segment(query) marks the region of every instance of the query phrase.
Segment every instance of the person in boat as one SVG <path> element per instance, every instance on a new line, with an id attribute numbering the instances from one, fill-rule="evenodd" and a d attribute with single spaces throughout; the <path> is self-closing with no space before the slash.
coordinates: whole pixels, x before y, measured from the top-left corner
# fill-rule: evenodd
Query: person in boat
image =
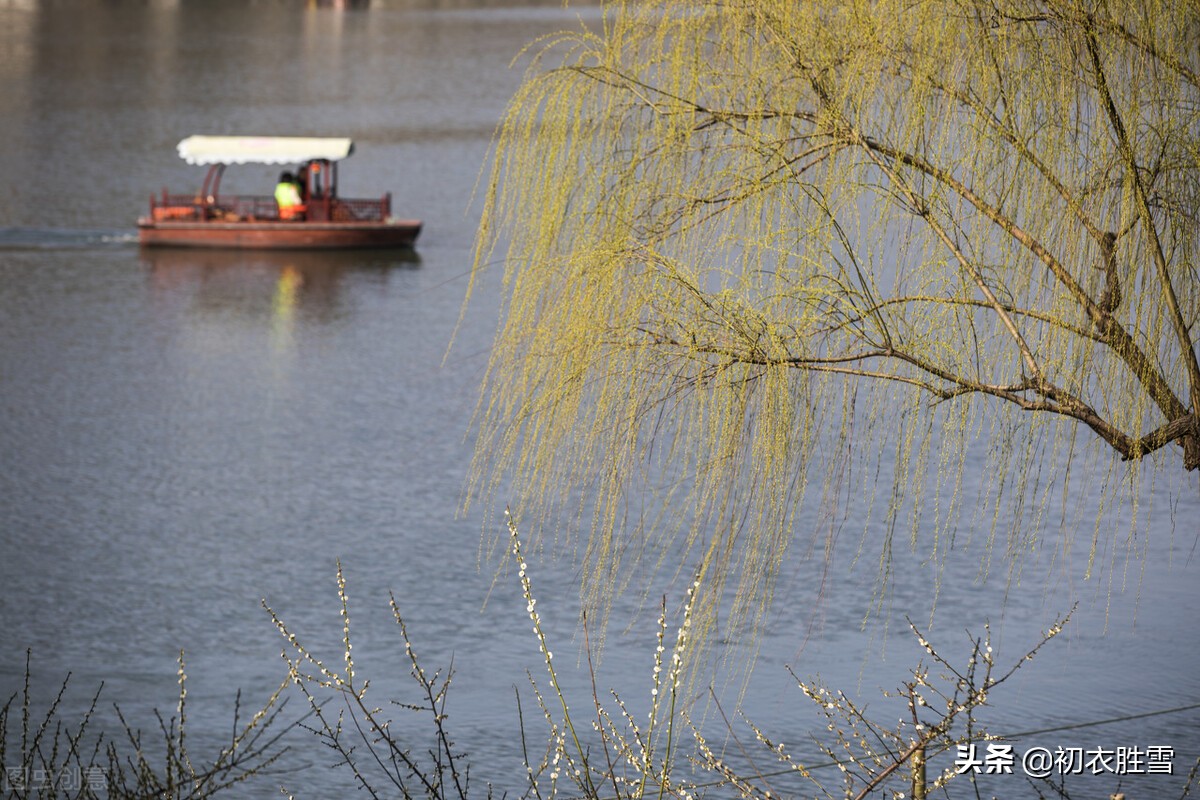
<path id="1" fill-rule="evenodd" d="M 308 190 L 310 162 L 305 162 L 300 168 L 295 177 L 295 180 L 301 196 L 302 202 L 307 203 L 308 197 Z"/>
<path id="2" fill-rule="evenodd" d="M 275 198 L 279 208 L 279 215 L 281 220 L 304 220 L 306 209 L 296 180 L 292 173 L 286 171 L 281 174 L 275 190 Z"/>

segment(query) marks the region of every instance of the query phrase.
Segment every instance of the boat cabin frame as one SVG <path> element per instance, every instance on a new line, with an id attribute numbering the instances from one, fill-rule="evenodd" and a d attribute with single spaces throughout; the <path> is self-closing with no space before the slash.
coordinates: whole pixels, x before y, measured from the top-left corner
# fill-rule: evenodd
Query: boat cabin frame
<path id="1" fill-rule="evenodd" d="M 382 222 L 391 216 L 391 192 L 378 199 L 349 199 L 338 197 L 337 161 L 353 153 L 353 143 L 348 139 L 326 139 L 291 137 L 239 137 L 193 136 L 181 141 L 177 149 L 186 162 L 209 167 L 198 192 L 194 194 L 172 194 L 164 187 L 160 196 L 150 197 L 150 216 L 153 221 L 180 220 L 231 222 L 277 221 L 282 219 L 273 194 L 253 195 L 221 195 L 220 186 L 225 170 L 232 163 L 253 163 L 286 166 L 299 164 L 300 193 L 307 211 L 295 221 L 324 222 Z"/>

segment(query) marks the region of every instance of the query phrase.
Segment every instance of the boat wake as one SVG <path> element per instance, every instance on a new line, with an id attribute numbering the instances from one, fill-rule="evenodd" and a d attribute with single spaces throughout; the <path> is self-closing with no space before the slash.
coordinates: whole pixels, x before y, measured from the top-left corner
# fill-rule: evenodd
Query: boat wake
<path id="1" fill-rule="evenodd" d="M 0 250 L 55 250 L 90 249 L 100 247 L 124 247 L 137 244 L 138 239 L 136 231 L 129 229 L 75 229 L 12 227 L 0 227 Z"/>

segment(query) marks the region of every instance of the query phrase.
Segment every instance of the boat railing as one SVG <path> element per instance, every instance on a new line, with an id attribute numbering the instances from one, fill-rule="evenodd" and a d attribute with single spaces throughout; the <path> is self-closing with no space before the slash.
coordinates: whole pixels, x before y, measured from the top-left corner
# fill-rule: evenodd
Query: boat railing
<path id="1" fill-rule="evenodd" d="M 166 193 L 165 189 L 160 197 L 152 196 L 150 204 L 151 218 L 156 221 L 272 221 L 280 219 L 278 206 L 273 196 L 261 195 L 224 195 L 209 197 Z M 319 198 L 310 203 L 310 220 L 331 220 L 337 222 L 378 222 L 387 220 L 390 216 L 391 197 L 389 193 L 378 199 L 353 199 L 333 198 L 323 204 Z"/>
<path id="2" fill-rule="evenodd" d="M 151 217 L 156 221 L 208 221 L 279 220 L 278 206 L 272 196 L 229 196 L 205 197 L 193 195 L 169 194 L 164 191 L 161 196 L 151 198 Z"/>
<path id="3" fill-rule="evenodd" d="M 390 215 L 390 193 L 379 199 L 346 199 L 338 198 L 332 203 L 331 214 L 333 221 L 366 221 L 377 222 L 386 220 Z"/>

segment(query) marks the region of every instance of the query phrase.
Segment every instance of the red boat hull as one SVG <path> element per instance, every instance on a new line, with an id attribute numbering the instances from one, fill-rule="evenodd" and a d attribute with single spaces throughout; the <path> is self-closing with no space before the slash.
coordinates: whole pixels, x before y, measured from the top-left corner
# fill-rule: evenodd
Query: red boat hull
<path id="1" fill-rule="evenodd" d="M 419 220 L 395 220 L 387 222 L 327 222 L 263 221 L 247 222 L 193 221 L 169 221 L 141 218 L 138 224 L 140 243 L 144 246 L 244 248 L 257 249 L 338 249 L 412 247 L 423 225 Z"/>

